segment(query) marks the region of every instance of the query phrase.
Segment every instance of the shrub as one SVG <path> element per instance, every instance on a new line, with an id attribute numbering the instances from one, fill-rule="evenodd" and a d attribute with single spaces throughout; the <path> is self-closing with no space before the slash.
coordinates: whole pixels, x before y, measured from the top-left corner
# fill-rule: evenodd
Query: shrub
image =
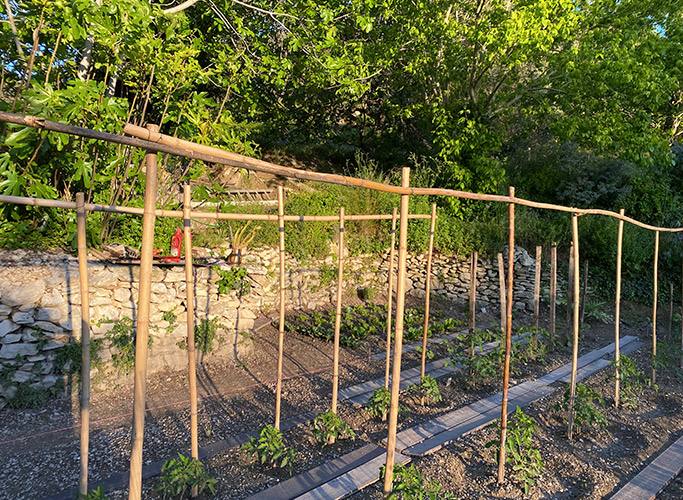
<path id="1" fill-rule="evenodd" d="M 200 493 L 207 489 L 213 494 L 215 493 L 215 486 L 217 480 L 208 476 L 208 473 L 200 461 L 191 457 L 187 457 L 179 453 L 177 458 L 170 459 L 163 464 L 159 484 L 156 489 L 162 493 L 164 499 L 171 498 L 182 499 L 187 494 L 191 492 L 195 489 Z"/>
<path id="2" fill-rule="evenodd" d="M 518 406 L 514 416 L 508 421 L 505 445 L 505 461 L 512 464 L 513 478 L 522 485 L 526 496 L 529 492 L 530 487 L 534 485 L 543 468 L 543 464 L 540 451 L 533 447 L 532 441 L 536 426 L 534 419 L 524 413 Z M 486 443 L 486 448 L 496 447 L 498 456 L 500 449 L 500 439 Z M 500 419 L 488 427 L 495 429 L 500 435 Z"/>
<path id="3" fill-rule="evenodd" d="M 252 437 L 249 443 L 243 444 L 242 449 L 247 451 L 250 457 L 257 455 L 261 464 L 267 463 L 273 467 L 277 467 L 281 468 L 288 466 L 291 474 L 297 454 L 294 450 L 285 446 L 282 434 L 279 430 L 270 425 L 266 425 L 259 430 L 259 438 Z"/>
<path id="4" fill-rule="evenodd" d="M 314 419 L 312 432 L 314 437 L 323 447 L 327 444 L 331 444 L 341 437 L 348 437 L 355 441 L 355 433 L 351 427 L 336 413 L 329 411 L 330 412 L 320 414 Z"/>

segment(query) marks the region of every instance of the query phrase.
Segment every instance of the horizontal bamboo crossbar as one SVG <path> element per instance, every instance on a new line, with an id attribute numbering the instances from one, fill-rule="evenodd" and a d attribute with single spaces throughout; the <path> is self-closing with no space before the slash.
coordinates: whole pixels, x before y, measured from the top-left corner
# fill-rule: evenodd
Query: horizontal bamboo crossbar
<path id="1" fill-rule="evenodd" d="M 267 214 L 250 214 L 192 211 L 189 216 L 194 219 L 246 220 L 256 220 L 277 222 L 279 216 Z M 76 203 L 68 201 L 23 197 L 4 195 L 0 195 L 0 202 L 15 204 L 67 209 L 76 209 Z M 143 208 L 85 203 L 84 207 L 85 211 L 139 215 L 143 215 Z M 339 221 L 339 216 L 284 215 L 285 221 L 322 222 Z M 392 215 L 382 214 L 361 214 L 359 215 L 344 215 L 344 221 L 392 220 Z M 176 210 L 155 209 L 155 216 L 160 217 L 183 218 L 183 212 Z M 407 219 L 431 219 L 430 214 L 409 214 Z"/>
<path id="2" fill-rule="evenodd" d="M 0 112 L 0 121 L 115 143 L 207 162 L 226 165 L 270 174 L 282 177 L 359 187 L 396 194 L 439 196 L 450 196 L 473 200 L 511 203 L 536 208 L 572 213 L 579 215 L 603 215 L 628 222 L 636 226 L 655 231 L 668 232 L 683 232 L 683 227 L 669 228 L 650 225 L 612 211 L 599 209 L 586 209 L 533 201 L 512 196 L 476 193 L 440 188 L 401 187 L 342 175 L 308 171 L 283 166 L 241 155 L 212 147 L 194 143 L 151 131 L 131 124 L 125 124 L 124 131 L 137 137 L 129 137 L 51 121 L 40 117 L 14 113 Z"/>

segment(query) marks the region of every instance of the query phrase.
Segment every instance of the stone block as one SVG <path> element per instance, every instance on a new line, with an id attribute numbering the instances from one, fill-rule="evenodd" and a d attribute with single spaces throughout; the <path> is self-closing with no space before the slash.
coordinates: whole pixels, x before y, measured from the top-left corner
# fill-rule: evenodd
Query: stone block
<path id="1" fill-rule="evenodd" d="M 3 337 L 0 339 L 0 343 L 3 344 L 10 344 L 18 342 L 22 339 L 22 334 L 18 333 L 13 333 L 11 334 L 7 334 Z"/>
<path id="2" fill-rule="evenodd" d="M 2 296 L 2 300 L 5 305 L 14 307 L 21 306 L 32 306 L 38 303 L 45 293 L 46 287 L 44 280 L 39 279 L 37 280 L 32 280 L 30 283 L 7 290 Z"/>
<path id="3" fill-rule="evenodd" d="M 0 348 L 0 359 L 13 359 L 19 356 L 32 356 L 38 354 L 38 348 L 37 344 L 33 343 L 16 343 L 12 344 L 8 344 L 4 345 Z"/>
<path id="4" fill-rule="evenodd" d="M 7 316 L 11 313 L 12 309 L 11 307 L 4 304 L 0 304 L 0 316 Z"/>
<path id="5" fill-rule="evenodd" d="M 53 307 L 57 306 L 66 302 L 64 295 L 60 291 L 56 289 L 51 289 L 46 292 L 42 297 L 39 304 L 43 307 Z"/>
<path id="6" fill-rule="evenodd" d="M 101 287 L 112 286 L 118 285 L 118 278 L 116 274 L 105 268 L 100 269 L 96 269 L 88 272 L 89 288 L 94 290 Z"/>
<path id="7" fill-rule="evenodd" d="M 32 324 L 35 322 L 34 315 L 34 309 L 29 309 L 31 310 L 15 312 L 12 316 L 12 321 L 19 325 L 23 325 Z"/>
<path id="8" fill-rule="evenodd" d="M 2 337 L 19 329 L 21 327 L 11 321 L 11 320 L 7 319 L 0 322 L 0 337 Z"/>
<path id="9" fill-rule="evenodd" d="M 46 321 L 55 322 L 60 320 L 62 315 L 60 309 L 52 307 L 44 307 L 42 308 L 38 308 L 35 313 L 35 319 L 38 321 Z"/>
<path id="10" fill-rule="evenodd" d="M 51 322 L 45 321 L 36 321 L 32 326 L 33 329 L 38 329 L 44 332 L 63 333 L 64 329 L 57 325 Z"/>
<path id="11" fill-rule="evenodd" d="M 130 289 L 124 288 L 115 288 L 114 291 L 114 301 L 122 303 L 130 302 L 132 297 Z"/>

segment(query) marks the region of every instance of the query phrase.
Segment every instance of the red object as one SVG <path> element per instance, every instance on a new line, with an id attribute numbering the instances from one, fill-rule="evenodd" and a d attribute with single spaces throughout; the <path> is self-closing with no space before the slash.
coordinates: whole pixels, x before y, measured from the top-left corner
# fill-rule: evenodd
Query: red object
<path id="1" fill-rule="evenodd" d="M 179 261 L 182 251 L 182 236 L 181 229 L 177 228 L 171 240 L 170 253 L 170 257 L 172 257 L 175 261 Z"/>

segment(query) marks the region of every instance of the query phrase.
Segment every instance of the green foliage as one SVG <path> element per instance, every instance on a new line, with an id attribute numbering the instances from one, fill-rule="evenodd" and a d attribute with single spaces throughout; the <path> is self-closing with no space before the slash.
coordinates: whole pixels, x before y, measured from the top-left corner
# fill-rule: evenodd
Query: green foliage
<path id="1" fill-rule="evenodd" d="M 682 355 L 681 348 L 675 337 L 660 341 L 657 342 L 657 353 L 654 359 L 654 364 L 656 369 L 670 372 L 676 377 L 683 380 L 683 371 L 680 366 Z"/>
<path id="2" fill-rule="evenodd" d="M 106 496 L 101 485 L 99 487 L 88 491 L 87 494 L 79 494 L 78 499 L 81 500 L 106 500 Z"/>
<path id="3" fill-rule="evenodd" d="M 414 463 L 409 466 L 401 464 L 394 464 L 393 474 L 392 488 L 388 498 L 394 500 L 402 499 L 405 500 L 445 500 L 454 498 L 452 494 L 448 492 L 444 492 L 442 487 L 438 482 L 431 480 L 426 483 L 424 478 L 420 472 L 415 468 Z M 385 472 L 385 466 L 382 466 L 379 477 L 384 478 Z"/>
<path id="4" fill-rule="evenodd" d="M 203 318 L 195 328 L 195 347 L 204 354 L 212 353 L 215 347 L 214 343 L 218 337 L 218 330 L 224 327 L 216 317 L 210 320 Z"/>
<path id="5" fill-rule="evenodd" d="M 82 368 L 82 343 L 78 340 L 73 340 L 55 351 L 55 366 L 63 373 L 71 373 L 79 376 Z M 102 363 L 99 354 L 103 343 L 103 339 L 90 339 L 90 361 L 91 367 L 99 367 Z"/>
<path id="6" fill-rule="evenodd" d="M 421 399 L 423 399 L 428 402 L 435 403 L 441 402 L 443 398 L 436 382 L 431 376 L 427 375 L 422 377 L 420 383 L 409 387 L 408 389 L 417 393 Z"/>
<path id="7" fill-rule="evenodd" d="M 246 268 L 242 267 L 234 267 L 228 270 L 224 270 L 215 266 L 213 269 L 221 278 L 216 282 L 217 284 L 219 294 L 227 294 L 233 291 L 236 292 L 237 297 L 242 297 L 248 294 L 251 290 L 251 283 L 248 279 L 248 272 Z"/>
<path id="8" fill-rule="evenodd" d="M 612 317 L 607 313 L 602 310 L 606 302 L 597 301 L 587 296 L 585 306 L 585 318 L 589 319 L 593 318 L 604 323 L 609 323 L 612 321 Z"/>
<path id="9" fill-rule="evenodd" d="M 118 320 L 103 320 L 102 323 L 112 323 L 112 328 L 105 333 L 105 338 L 116 351 L 112 356 L 112 362 L 113 366 L 123 373 L 128 373 L 133 369 L 135 362 L 136 336 L 136 330 L 131 318 L 125 317 Z M 148 341 L 148 347 L 151 347 L 153 343 L 153 337 L 149 334 Z"/>
<path id="10" fill-rule="evenodd" d="M 16 391 L 12 397 L 7 402 L 8 407 L 16 409 L 36 409 L 44 407 L 50 397 L 55 394 L 55 388 L 47 388 L 40 386 L 33 386 L 27 382 L 23 382 L 16 385 Z"/>
<path id="11" fill-rule="evenodd" d="M 505 445 L 505 462 L 512 464 L 512 477 L 523 486 L 525 496 L 529 494 L 530 489 L 536 482 L 538 477 L 543 469 L 543 463 L 540 451 L 533 446 L 533 435 L 536 430 L 536 424 L 533 418 L 523 413 L 518 406 L 514 416 L 508 421 L 507 426 Z M 500 439 L 487 442 L 486 447 L 495 447 L 497 457 L 500 450 Z M 500 419 L 488 427 L 493 428 L 500 436 Z"/>
<path id="12" fill-rule="evenodd" d="M 467 385 L 471 388 L 477 388 L 491 383 L 498 378 L 501 372 L 505 353 L 504 346 L 499 334 L 488 330 L 480 330 L 476 329 L 472 332 L 468 332 L 460 335 L 455 342 L 444 340 L 449 359 L 445 364 L 456 368 L 463 365 L 466 369 L 463 376 Z M 484 344 L 498 339 L 498 343 L 485 353 Z"/>
<path id="13" fill-rule="evenodd" d="M 608 423 L 603 413 L 599 408 L 604 408 L 605 404 L 604 399 L 598 394 L 596 390 L 579 382 L 576 386 L 574 405 L 574 422 L 576 429 L 580 432 L 585 428 L 597 427 L 599 429 L 605 428 Z M 568 412 L 570 401 L 570 384 L 567 384 L 563 397 L 563 402 L 556 405 L 556 410 L 562 409 Z"/>
<path id="14" fill-rule="evenodd" d="M 167 327 L 167 331 L 170 336 L 173 332 L 177 326 L 177 316 L 175 313 L 175 306 L 172 310 L 164 312 L 162 315 L 162 320 L 168 322 L 169 326 Z"/>
<path id="15" fill-rule="evenodd" d="M 391 405 L 391 392 L 386 388 L 382 387 L 374 390 L 366 406 L 368 413 L 375 418 L 379 418 L 383 421 L 385 421 Z"/>
<path id="16" fill-rule="evenodd" d="M 243 444 L 242 449 L 247 451 L 250 457 L 257 455 L 261 464 L 266 464 L 276 467 L 282 468 L 288 466 L 291 473 L 295 461 L 297 457 L 296 451 L 285 446 L 282 434 L 279 430 L 267 424 L 259 430 L 259 438 L 252 437 L 249 443 Z"/>
<path id="17" fill-rule="evenodd" d="M 323 447 L 328 444 L 337 440 L 341 437 L 348 437 L 355 441 L 355 431 L 336 413 L 329 411 L 329 412 L 320 414 L 314 419 L 313 426 L 313 436 Z"/>
<path id="18" fill-rule="evenodd" d="M 645 386 L 652 386 L 652 380 L 641 370 L 639 370 L 636 364 L 632 359 L 625 355 L 621 354 L 619 358 L 619 367 L 618 374 L 620 382 L 620 401 L 621 405 L 633 411 L 637 408 L 638 402 L 638 398 L 643 394 Z M 609 365 L 614 368 L 616 364 L 613 360 Z"/>
<path id="19" fill-rule="evenodd" d="M 177 458 L 170 459 L 163 464 L 158 486 L 156 490 L 162 493 L 164 499 L 181 499 L 186 498 L 196 487 L 198 494 L 207 489 L 213 494 L 215 494 L 215 487 L 217 480 L 209 476 L 202 463 L 198 460 L 194 458 L 185 456 L 179 453 Z"/>

